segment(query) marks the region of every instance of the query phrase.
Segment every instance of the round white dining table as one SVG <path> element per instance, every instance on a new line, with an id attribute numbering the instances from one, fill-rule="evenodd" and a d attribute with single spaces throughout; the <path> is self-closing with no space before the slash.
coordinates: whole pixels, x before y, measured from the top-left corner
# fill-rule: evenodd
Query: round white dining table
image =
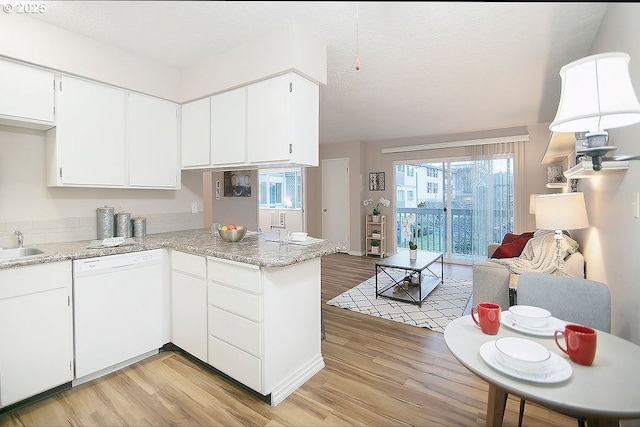
<path id="1" fill-rule="evenodd" d="M 488 382 L 489 388 L 486 421 L 486 426 L 498 426 L 502 425 L 507 396 L 510 393 L 553 410 L 570 415 L 584 417 L 589 425 L 618 425 L 620 419 L 640 419 L 640 346 L 605 332 L 597 330 L 597 349 L 595 359 L 591 366 L 582 366 L 571 361 L 557 346 L 552 336 L 540 336 L 521 333 L 502 324 L 497 335 L 485 335 L 473 321 L 470 315 L 465 315 L 451 322 L 446 327 L 444 333 L 445 342 L 454 357 L 473 373 Z M 521 379 L 501 372 L 490 366 L 480 355 L 480 347 L 487 342 L 509 336 L 525 338 L 541 344 L 554 353 L 567 360 L 571 367 L 571 376 L 562 382 L 543 383 Z"/>

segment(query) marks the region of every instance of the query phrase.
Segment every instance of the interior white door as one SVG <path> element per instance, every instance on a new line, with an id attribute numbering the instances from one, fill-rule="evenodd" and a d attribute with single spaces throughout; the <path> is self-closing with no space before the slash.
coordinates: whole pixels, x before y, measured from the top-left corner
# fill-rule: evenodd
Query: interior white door
<path id="1" fill-rule="evenodd" d="M 348 169 L 349 165 L 349 158 L 339 158 L 337 159 L 322 159 L 322 238 L 335 242 L 344 244 L 349 250 L 350 246 L 350 240 L 349 236 L 350 232 L 349 199 L 349 173 Z"/>

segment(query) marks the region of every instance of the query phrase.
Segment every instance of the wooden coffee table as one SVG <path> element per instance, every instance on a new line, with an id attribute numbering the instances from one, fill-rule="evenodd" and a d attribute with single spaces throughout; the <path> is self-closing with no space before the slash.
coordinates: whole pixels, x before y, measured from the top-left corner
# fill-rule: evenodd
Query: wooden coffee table
<path id="1" fill-rule="evenodd" d="M 423 301 L 437 286 L 443 282 L 443 254 L 439 253 L 424 251 L 418 251 L 416 260 L 410 261 L 408 251 L 402 251 L 394 255 L 376 263 L 376 298 L 379 296 L 409 303 L 416 304 L 421 307 Z M 392 280 L 390 284 L 383 285 L 379 288 L 378 278 L 379 274 L 383 274 Z M 431 266 L 439 260 L 441 265 L 441 270 L 439 275 L 435 273 L 431 270 Z M 404 274 L 399 278 L 392 274 L 396 270 L 403 270 Z M 427 273 L 423 274 L 426 269 Z"/>

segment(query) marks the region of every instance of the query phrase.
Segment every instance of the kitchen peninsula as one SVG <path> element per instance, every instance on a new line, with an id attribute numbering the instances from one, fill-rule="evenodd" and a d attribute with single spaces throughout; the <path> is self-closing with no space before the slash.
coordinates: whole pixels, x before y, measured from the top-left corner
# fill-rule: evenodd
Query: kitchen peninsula
<path id="1" fill-rule="evenodd" d="M 157 333 L 163 338 L 149 351 L 83 377 L 77 377 L 77 342 L 69 357 L 75 364 L 65 381 L 49 384 L 47 389 L 34 389 L 25 399 L 48 390 L 73 386 L 101 376 L 163 350 L 182 350 L 232 381 L 256 393 L 274 407 L 325 366 L 321 350 L 320 260 L 322 256 L 345 250 L 342 245 L 322 240 L 307 244 L 282 244 L 277 241 L 277 235 L 248 232 L 243 240 L 235 243 L 225 242 L 219 237 L 211 235 L 208 228 L 150 235 L 143 238 L 134 238 L 135 244 L 109 248 L 89 249 L 91 241 L 64 242 L 37 245 L 46 252 L 37 256 L 0 261 L 0 302 L 3 288 L 11 281 L 18 283 L 22 272 L 32 268 L 47 268 L 54 265 L 66 273 L 69 290 L 73 289 L 73 310 L 75 325 L 68 323 L 76 335 L 83 326 L 78 324 L 76 263 L 94 260 L 102 262 L 126 254 L 138 254 L 145 251 L 162 253 L 162 283 L 154 284 L 161 299 L 162 311 Z M 7 402 L 0 405 L 1 411 L 17 402 Z M 119 313 L 119 308 L 110 306 L 109 313 Z M 143 317 L 149 311 L 141 308 L 138 316 Z"/>

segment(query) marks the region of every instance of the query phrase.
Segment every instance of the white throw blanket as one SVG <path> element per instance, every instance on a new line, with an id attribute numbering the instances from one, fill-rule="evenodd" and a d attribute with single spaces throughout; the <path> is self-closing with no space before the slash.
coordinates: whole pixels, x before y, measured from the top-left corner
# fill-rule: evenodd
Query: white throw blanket
<path id="1" fill-rule="evenodd" d="M 539 272 L 552 274 L 567 275 L 561 270 L 557 271 L 557 265 L 556 244 L 553 231 L 543 230 L 537 230 L 534 235 L 526 244 L 520 256 L 516 258 L 512 258 L 492 259 L 492 261 L 505 265 L 510 269 L 512 273 Z M 577 242 L 565 234 L 563 239 L 560 240 L 561 246 L 561 255 L 563 260 L 569 255 L 577 251 L 579 245 Z"/>

